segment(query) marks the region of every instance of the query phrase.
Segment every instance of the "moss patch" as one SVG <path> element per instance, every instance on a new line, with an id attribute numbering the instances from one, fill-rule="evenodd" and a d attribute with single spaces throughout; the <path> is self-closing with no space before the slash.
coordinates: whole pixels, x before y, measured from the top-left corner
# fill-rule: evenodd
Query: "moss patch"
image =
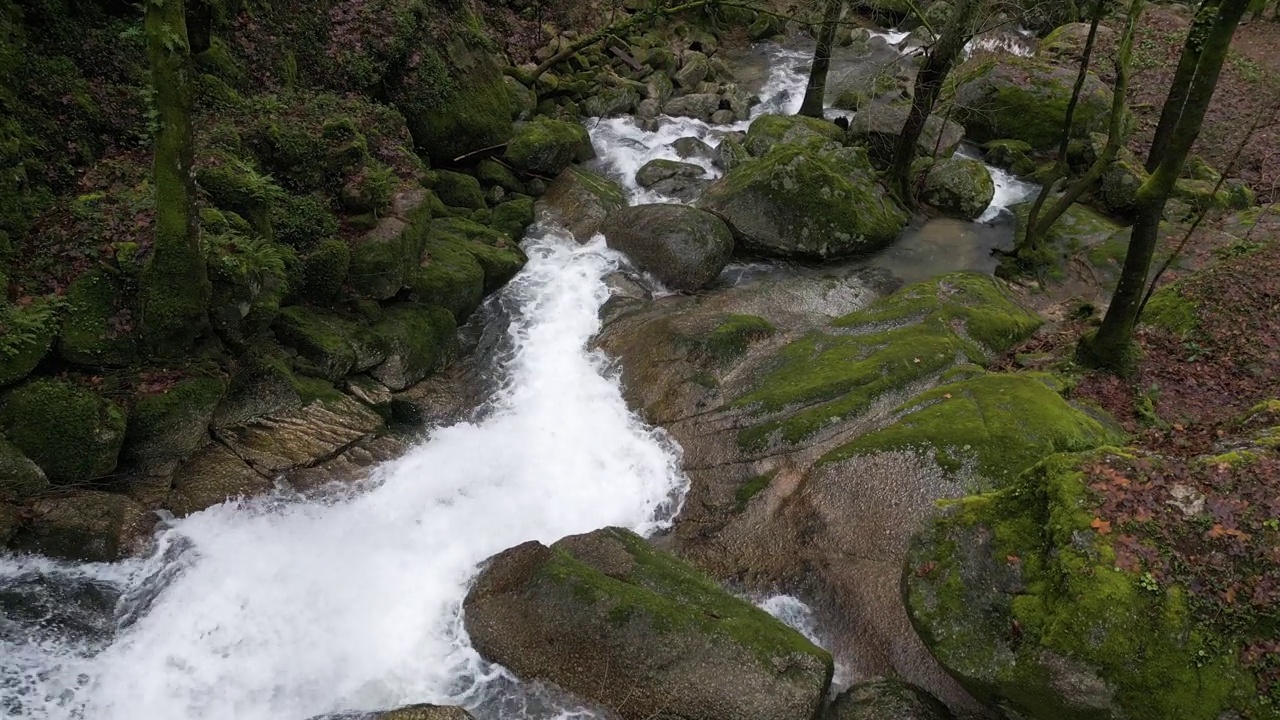
<path id="1" fill-rule="evenodd" d="M 12 443 L 41 468 L 53 483 L 62 485 L 79 484 L 100 478 L 114 471 L 126 431 L 126 415 L 118 406 L 93 392 L 60 380 L 40 379 L 18 386 L 0 399 L 0 428 Z"/>

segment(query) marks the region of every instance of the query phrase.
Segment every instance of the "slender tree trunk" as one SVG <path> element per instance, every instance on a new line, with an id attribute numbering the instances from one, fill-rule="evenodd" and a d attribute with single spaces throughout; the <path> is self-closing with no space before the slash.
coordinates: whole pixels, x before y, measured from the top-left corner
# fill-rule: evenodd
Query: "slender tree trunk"
<path id="1" fill-rule="evenodd" d="M 1072 184 L 1044 215 L 1038 214 L 1038 208 L 1034 207 L 1028 220 L 1026 234 L 1023 241 L 1029 249 L 1034 250 L 1038 247 L 1039 240 L 1045 236 L 1061 216 L 1091 188 L 1095 185 L 1118 154 L 1122 144 L 1123 137 L 1130 63 L 1136 28 L 1146 0 L 1132 0 L 1128 13 L 1125 27 L 1115 55 L 1115 83 L 1109 120 L 1107 141 L 1101 154 L 1095 160 L 1085 175 Z M 1043 188 L 1037 202 L 1042 205 L 1047 194 Z"/>
<path id="2" fill-rule="evenodd" d="M 895 188 L 901 201 L 909 207 L 916 205 L 912 188 L 911 167 L 917 156 L 918 143 L 943 87 L 946 78 L 973 34 L 974 19 L 980 5 L 980 0 L 956 0 L 950 18 L 938 39 L 930 50 L 916 78 L 913 101 L 896 145 L 891 172 L 891 187 Z"/>
<path id="3" fill-rule="evenodd" d="M 835 35 L 844 4 L 843 0 L 827 0 L 822 21 L 819 30 L 809 80 L 799 114 L 810 117 L 824 118 L 826 82 L 831 60 L 831 48 L 834 43 Z"/>
<path id="4" fill-rule="evenodd" d="M 157 124 L 154 143 L 155 227 L 152 255 L 142 277 L 142 332 L 151 352 L 159 356 L 177 356 L 187 353 L 208 327 L 208 304 L 210 291 L 194 204 L 192 129 L 191 124 L 193 70 L 187 35 L 183 0 L 147 0 L 145 22 Z"/>
<path id="5" fill-rule="evenodd" d="M 1162 113 L 1153 138 L 1149 154 L 1145 164 L 1146 172 L 1154 172 L 1165 154 L 1186 102 L 1189 89 L 1196 72 L 1205 40 L 1215 23 L 1222 0 L 1202 0 L 1186 37 L 1183 48 Z"/>
<path id="6" fill-rule="evenodd" d="M 1080 356 L 1086 363 L 1123 373 L 1130 369 L 1132 336 L 1151 263 L 1159 238 L 1159 230 L 1165 206 L 1192 146 L 1199 135 L 1205 113 L 1211 100 L 1234 33 L 1248 7 L 1249 0 L 1222 0 L 1218 15 L 1210 31 L 1198 50 L 1199 58 L 1181 115 L 1168 142 L 1168 148 L 1152 175 L 1139 189 L 1136 218 L 1120 279 L 1106 315 L 1096 335 L 1082 340 Z"/>
<path id="7" fill-rule="evenodd" d="M 1017 242 L 1016 252 L 1020 254 L 1027 250 L 1036 250 L 1042 237 L 1040 215 L 1043 206 L 1061 178 L 1066 175 L 1069 149 L 1075 113 L 1086 81 L 1096 41 L 1099 26 L 1105 13 L 1106 0 L 1095 0 L 1089 29 L 1073 91 L 1066 108 L 1062 136 L 1055 165 L 1049 176 L 1044 182 L 1029 212 L 1025 233 Z"/>

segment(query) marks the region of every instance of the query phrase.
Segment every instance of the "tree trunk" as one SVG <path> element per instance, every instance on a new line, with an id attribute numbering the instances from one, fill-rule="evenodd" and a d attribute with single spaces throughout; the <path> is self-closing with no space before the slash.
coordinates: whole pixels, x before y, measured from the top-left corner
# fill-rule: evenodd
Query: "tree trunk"
<path id="1" fill-rule="evenodd" d="M 824 10 L 824 15 L 819 30 L 809 80 L 799 114 L 820 119 L 824 117 L 826 82 L 831 60 L 831 51 L 843 6 L 843 0 L 827 0 Z"/>
<path id="2" fill-rule="evenodd" d="M 1091 166 L 1084 176 L 1071 185 L 1061 198 L 1053 204 L 1047 214 L 1040 215 L 1039 210 L 1048 194 L 1044 187 L 1028 219 L 1025 237 L 1020 241 L 1030 250 L 1037 249 L 1039 240 L 1044 237 L 1061 216 L 1091 188 L 1096 184 L 1118 153 L 1122 145 L 1131 55 L 1137 25 L 1146 0 L 1132 0 L 1127 16 L 1125 28 L 1116 50 L 1115 65 L 1116 78 L 1110 112 L 1107 140 L 1103 151 Z M 1065 155 L 1060 158 L 1060 162 L 1065 162 Z"/>
<path id="3" fill-rule="evenodd" d="M 1202 0 L 1187 35 L 1175 74 L 1154 135 L 1145 167 L 1149 173 L 1154 171 L 1167 151 L 1168 145 L 1185 105 L 1190 85 L 1195 76 L 1204 43 L 1215 22 L 1222 0 Z"/>
<path id="4" fill-rule="evenodd" d="M 152 255 L 142 277 L 142 333 L 149 350 L 157 356 L 170 357 L 186 354 L 208 326 L 208 303 L 210 292 L 194 203 L 192 131 L 191 124 L 193 70 L 187 35 L 183 0 L 147 0 L 145 24 L 157 125 L 154 142 L 155 224 Z"/>
<path id="5" fill-rule="evenodd" d="M 1089 364 L 1123 373 L 1131 369 L 1131 340 L 1152 258 L 1158 242 L 1160 225 L 1166 203 L 1202 126 L 1204 115 L 1211 100 L 1234 33 L 1249 5 L 1249 0 L 1222 0 L 1218 15 L 1199 49 L 1199 60 L 1180 116 L 1168 142 L 1168 148 L 1155 170 L 1138 191 L 1138 208 L 1121 276 L 1107 313 L 1096 335 L 1082 341 L 1080 357 Z"/>
<path id="6" fill-rule="evenodd" d="M 1044 182 L 1029 212 L 1025 233 L 1022 238 L 1018 239 L 1015 252 L 1019 254 L 1038 249 L 1039 241 L 1044 234 L 1041 230 L 1040 213 L 1045 203 L 1061 178 L 1066 174 L 1069 149 L 1075 112 L 1086 81 L 1100 23 L 1105 13 L 1106 0 L 1095 0 L 1089 29 L 1073 91 L 1066 108 L 1062 136 L 1056 161 L 1053 170 Z M 1053 225 L 1051 220 L 1047 226 Z"/>
<path id="7" fill-rule="evenodd" d="M 928 54 L 915 82 L 913 102 L 897 142 L 891 172 L 891 187 L 895 188 L 901 201 L 909 207 L 916 205 L 912 189 L 911 166 L 916 158 L 918 143 L 948 74 L 973 34 L 973 23 L 981 0 L 957 0 L 947 24 Z"/>

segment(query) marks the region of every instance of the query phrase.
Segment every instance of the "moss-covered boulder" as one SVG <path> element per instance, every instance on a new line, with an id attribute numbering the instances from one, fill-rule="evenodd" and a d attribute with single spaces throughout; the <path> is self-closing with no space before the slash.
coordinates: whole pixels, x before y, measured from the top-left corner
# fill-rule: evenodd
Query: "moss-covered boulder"
<path id="1" fill-rule="evenodd" d="M 1099 182 L 1097 197 L 1105 209 L 1118 215 L 1128 215 L 1136 210 L 1138 190 L 1148 177 L 1145 169 L 1137 159 L 1126 152 L 1125 156 L 1112 161 L 1105 170 Z"/>
<path id="2" fill-rule="evenodd" d="M 81 365 L 96 367 L 128 365 L 136 359 L 139 347 L 133 310 L 128 304 L 128 280 L 104 269 L 96 269 L 81 277 L 68 287 L 61 331 L 58 341 L 58 354 L 66 361 Z"/>
<path id="3" fill-rule="evenodd" d="M 824 720 L 950 720 L 954 717 L 945 705 L 922 689 L 898 680 L 883 679 L 859 683 L 838 695 L 824 715 Z"/>
<path id="4" fill-rule="evenodd" d="M 507 147 L 504 156 L 512 166 L 523 172 L 549 176 L 556 176 L 576 160 L 587 160 L 594 156 L 589 136 L 583 127 L 575 123 L 547 118 L 538 118 L 521 126 Z"/>
<path id="5" fill-rule="evenodd" d="M 951 157 L 928 166 L 924 179 L 922 198 L 926 203 L 948 214 L 965 219 L 975 219 L 985 211 L 994 197 L 994 183 L 986 167 L 979 161 L 961 157 Z"/>
<path id="6" fill-rule="evenodd" d="M 0 428 L 9 440 L 44 471 L 52 483 L 60 485 L 80 484 L 103 477 L 115 470 L 125 436 L 126 415 L 116 404 L 94 392 L 62 380 L 37 379 L 16 387 L 0 398 Z"/>
<path id="7" fill-rule="evenodd" d="M 37 300 L 29 305 L 21 306 L 6 303 L 0 304 L 0 387 L 12 384 L 24 378 L 32 372 L 48 353 L 59 330 L 56 306 L 48 300 Z M 0 282 L 5 279 L 0 270 Z"/>
<path id="8" fill-rule="evenodd" d="M 0 437 L 0 501 L 22 500 L 46 491 L 50 485 L 44 472 L 18 448 Z"/>
<path id="9" fill-rule="evenodd" d="M 336 216 L 325 199 L 314 195 L 283 195 L 272 204 L 270 215 L 272 231 L 274 240 L 300 251 L 308 251 L 327 239 L 336 236 L 339 228 Z"/>
<path id="10" fill-rule="evenodd" d="M 1055 453 L 1089 450 L 1119 439 L 1098 421 L 1067 403 L 1054 389 L 1052 376 L 1029 374 L 985 374 L 941 386 L 916 397 L 895 410 L 895 420 L 886 427 L 846 443 L 822 458 L 824 462 L 887 451 L 914 450 L 928 454 L 947 472 L 981 478 L 984 486 L 1002 486 L 1043 458 Z"/>
<path id="11" fill-rule="evenodd" d="M 303 279 L 302 290 L 305 297 L 319 301 L 331 300 L 339 295 L 348 276 L 351 260 L 351 248 L 345 240 L 333 238 L 323 242 L 303 260 Z"/>
<path id="12" fill-rule="evenodd" d="M 953 273 L 912 285 L 861 310 L 835 319 L 831 332 L 814 332 L 787 344 L 731 405 L 750 411 L 756 417 L 737 435 L 740 446 L 747 450 L 765 450 L 778 444 L 795 445 L 832 424 L 860 416 L 885 396 L 923 382 L 938 379 L 961 363 L 979 363 L 1028 336 L 1040 325 L 1040 318 L 1020 307 L 996 280 L 969 273 Z M 860 332 L 840 332 L 856 328 Z"/>
<path id="13" fill-rule="evenodd" d="M 1086 22 L 1071 22 L 1057 27 L 1042 40 L 1036 52 L 1037 56 L 1050 62 L 1070 67 L 1077 67 L 1083 56 L 1091 25 Z M 1116 45 L 1116 31 L 1104 25 L 1099 25 L 1095 41 L 1100 50 L 1109 50 Z"/>
<path id="14" fill-rule="evenodd" d="M 767 155 L 739 165 L 708 189 L 699 204 L 722 218 L 730 225 L 742 249 L 770 256 L 819 259 L 871 252 L 892 241 L 906 224 L 907 215 L 881 188 L 866 153 L 851 149 L 819 154 L 800 146 L 784 144 L 775 146 Z"/>
<path id="15" fill-rule="evenodd" d="M 858 112 L 850 125 L 849 136 L 851 141 L 866 145 L 873 162 L 880 167 L 886 167 L 892 162 L 898 140 L 910 110 L 908 106 L 894 105 L 873 105 Z M 936 148 L 939 157 L 949 157 L 964 138 L 964 129 L 960 124 L 933 114 L 926 120 L 925 127 L 917 143 L 917 155 L 933 157 Z"/>
<path id="16" fill-rule="evenodd" d="M 845 140 L 845 133 L 839 126 L 825 120 L 803 116 L 762 115 L 751 123 L 743 145 L 752 156 L 759 157 L 766 155 L 776 145 L 798 143 L 820 147 L 837 147 Z"/>
<path id="17" fill-rule="evenodd" d="M 462 208 L 474 210 L 486 208 L 485 196 L 478 179 L 470 175 L 448 171 L 434 171 L 436 181 L 432 187 L 435 193 L 444 205 L 455 208 Z"/>
<path id="18" fill-rule="evenodd" d="M 649 188 L 663 181 L 675 178 L 702 178 L 706 173 L 705 169 L 699 165 L 665 159 L 655 159 L 645 164 L 638 170 L 635 178 L 637 183 L 642 187 Z"/>
<path id="19" fill-rule="evenodd" d="M 1020 140 L 999 139 L 986 142 L 982 146 L 985 158 L 988 163 L 1007 170 L 1019 176 L 1027 176 L 1035 172 L 1037 168 L 1036 162 L 1032 156 L 1033 150 L 1032 146 L 1027 142 Z"/>
<path id="20" fill-rule="evenodd" d="M 594 172 L 575 166 L 570 166 L 548 187 L 546 194 L 535 204 L 535 210 L 540 216 L 544 215 L 552 222 L 566 229 L 580 242 L 587 242 L 593 237 L 608 214 L 627 205 L 626 198 L 620 185 L 612 180 Z"/>
<path id="21" fill-rule="evenodd" d="M 182 380 L 163 391 L 138 397 L 128 419 L 124 457 L 136 465 L 149 470 L 170 466 L 189 457 L 209 440 L 209 427 L 216 408 L 226 392 L 227 384 L 223 379 L 214 377 L 195 377 Z"/>
<path id="22" fill-rule="evenodd" d="M 337 381 L 349 373 L 363 371 L 383 361 L 386 356 L 373 334 L 358 321 L 307 306 L 292 306 L 281 311 L 273 326 L 277 339 L 297 352 L 299 369 L 310 375 L 332 381 Z"/>
<path id="23" fill-rule="evenodd" d="M 382 319 L 373 329 L 386 351 L 386 360 L 369 371 L 372 376 L 392 391 L 401 391 L 416 383 L 447 364 L 455 354 L 457 345 L 456 324 L 453 314 L 441 307 L 398 305 L 387 311 Z"/>
<path id="24" fill-rule="evenodd" d="M 267 329 L 279 311 L 280 304 L 288 290 L 288 268 L 296 256 L 290 248 L 259 239 L 252 239 L 242 234 L 230 232 L 206 237 L 206 269 L 212 288 L 209 311 L 211 324 L 221 338 L 233 346 L 241 346 L 251 338 Z"/>
<path id="25" fill-rule="evenodd" d="M 498 61 L 472 29 L 474 25 L 463 22 L 445 43 L 416 51 L 417 59 L 406 68 L 407 82 L 399 83 L 390 98 L 404 116 L 416 145 L 423 149 L 434 164 L 443 165 L 474 151 L 500 145 L 511 138 L 514 130 L 512 97 L 500 71 Z"/>
<path id="26" fill-rule="evenodd" d="M 13 538 L 10 545 L 13 549 L 82 562 L 112 562 L 140 554 L 148 548 L 158 518 L 137 502 L 123 495 L 94 491 L 78 491 L 73 494 L 36 500 L 28 509 L 29 519 Z"/>
<path id="27" fill-rule="evenodd" d="M 695 720 L 749 718 L 791 720 L 815 716 L 831 680 L 832 660 L 827 653 L 758 608 L 731 595 L 691 567 L 650 547 L 644 539 L 618 527 L 563 539 L 550 547 L 531 541 L 492 557 L 464 601 L 466 628 L 476 649 L 486 658 L 509 668 L 523 679 L 548 681 L 608 708 L 626 720 L 640 720 L 665 714 Z"/>
<path id="28" fill-rule="evenodd" d="M 964 127 L 969 138 L 978 142 L 1002 139 L 1023 140 L 1036 149 L 1050 149 L 1059 143 L 1068 104 L 1077 74 L 1074 68 L 1063 68 L 1033 59 L 1003 56 L 998 62 L 987 61 L 957 70 L 958 79 L 954 116 Z M 1105 132 L 1110 112 L 1111 92 L 1098 78 L 1090 74 L 1087 78 L 1073 117 L 1072 136 L 1086 138 L 1093 132 Z"/>
<path id="29" fill-rule="evenodd" d="M 650 273 L 669 289 L 676 291 L 692 291 L 702 288 L 716 279 L 729 260 L 734 246 L 733 236 L 728 226 L 714 215 L 705 211 L 682 205 L 657 204 L 629 207 L 615 212 L 608 217 L 601 229 L 609 246 L 626 253 L 639 270 Z"/>
<path id="30" fill-rule="evenodd" d="M 501 203 L 494 208 L 492 217 L 489 224 L 493 228 L 505 234 L 514 241 L 522 239 L 527 228 L 535 221 L 534 200 L 529 197 L 525 196 L 511 199 Z"/>
<path id="31" fill-rule="evenodd" d="M 458 217 L 434 220 L 426 226 L 421 249 L 419 267 L 408 277 L 408 286 L 422 304 L 444 307 L 454 314 L 460 324 L 476 309 L 485 295 L 497 290 L 521 269 L 528 258 L 506 233 Z"/>
<path id="32" fill-rule="evenodd" d="M 1109 450 L 1052 456 L 1026 472 L 1007 489 L 954 502 L 944 516 L 931 523 L 913 542 L 904 574 L 904 592 L 912 622 L 939 661 L 972 695 L 1009 715 L 1042 720 L 1065 718 L 1104 718 L 1218 720 L 1256 707 L 1253 680 L 1242 671 L 1235 652 L 1222 652 L 1222 641 L 1195 622 L 1187 590 L 1120 566 L 1119 554 L 1126 537 L 1094 515 L 1087 470 L 1107 461 Z M 1118 474 L 1112 482 L 1132 481 Z"/>

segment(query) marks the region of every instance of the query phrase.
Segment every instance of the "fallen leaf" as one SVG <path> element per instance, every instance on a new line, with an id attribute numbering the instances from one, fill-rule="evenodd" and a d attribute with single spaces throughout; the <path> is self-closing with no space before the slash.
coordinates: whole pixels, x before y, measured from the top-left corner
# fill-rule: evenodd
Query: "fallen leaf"
<path id="1" fill-rule="evenodd" d="M 1090 526 L 1095 529 L 1101 535 L 1106 535 L 1111 532 L 1110 521 L 1105 521 L 1100 518 L 1095 517 Z"/>
<path id="2" fill-rule="evenodd" d="M 953 396 L 949 393 L 947 393 L 943 395 L 944 399 L 951 399 L 952 397 Z"/>

